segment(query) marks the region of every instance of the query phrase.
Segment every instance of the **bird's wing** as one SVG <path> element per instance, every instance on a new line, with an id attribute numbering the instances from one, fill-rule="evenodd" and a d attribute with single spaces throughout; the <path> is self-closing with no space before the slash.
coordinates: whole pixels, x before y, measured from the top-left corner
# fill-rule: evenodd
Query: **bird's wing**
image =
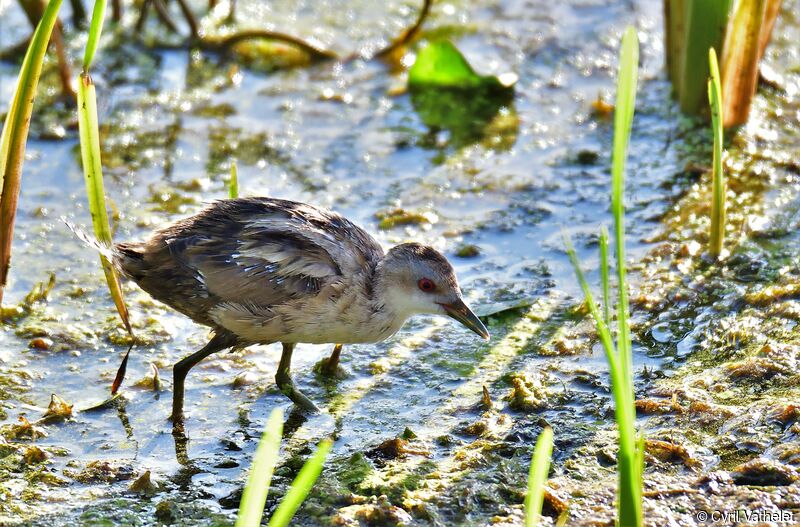
<path id="1" fill-rule="evenodd" d="M 354 233 L 336 226 L 337 220 L 348 221 L 339 216 L 304 204 L 259 198 L 220 201 L 196 217 L 182 234 L 191 234 L 165 240 L 170 246 L 170 252 L 194 271 L 209 293 L 221 302 L 261 306 L 271 306 L 304 296 L 317 294 L 322 287 L 346 273 L 364 269 L 364 261 L 372 259 L 371 248 L 366 251 L 356 250 L 352 246 L 361 244 L 362 231 Z"/>

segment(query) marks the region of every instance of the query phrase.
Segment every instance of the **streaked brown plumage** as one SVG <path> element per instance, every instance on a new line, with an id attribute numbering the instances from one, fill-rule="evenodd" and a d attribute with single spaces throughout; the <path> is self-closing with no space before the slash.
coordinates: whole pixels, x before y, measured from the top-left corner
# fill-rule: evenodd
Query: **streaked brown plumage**
<path id="1" fill-rule="evenodd" d="M 223 349 L 261 343 L 282 342 L 284 349 L 276 378 L 277 384 L 295 403 L 310 410 L 316 407 L 293 386 L 289 373 L 292 349 L 296 343 L 365 343 L 382 341 L 396 332 L 410 316 L 419 313 L 437 313 L 452 316 L 483 337 L 489 338 L 484 326 L 463 302 L 453 269 L 444 256 L 428 246 L 414 243 L 397 245 L 385 253 L 377 242 L 366 232 L 339 214 L 298 202 L 268 198 L 241 198 L 218 201 L 195 215 L 157 231 L 146 242 L 118 243 L 111 255 L 116 266 L 152 296 L 200 323 L 213 328 L 215 335 L 206 347 L 176 364 L 174 370 L 173 421 L 178 426 L 182 421 L 183 383 L 188 370 L 206 356 Z M 340 349 L 338 345 L 328 365 L 334 368 Z"/>

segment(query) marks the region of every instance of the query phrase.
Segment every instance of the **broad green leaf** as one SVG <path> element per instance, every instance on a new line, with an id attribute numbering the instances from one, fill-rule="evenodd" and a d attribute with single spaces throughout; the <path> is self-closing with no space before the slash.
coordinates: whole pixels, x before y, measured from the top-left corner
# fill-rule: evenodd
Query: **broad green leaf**
<path id="1" fill-rule="evenodd" d="M 408 78 L 408 86 L 413 89 L 424 87 L 443 87 L 465 89 L 485 88 L 501 90 L 510 89 L 510 85 L 505 85 L 495 76 L 482 76 L 476 73 L 458 49 L 449 41 L 443 40 L 430 43 L 418 53 L 415 62 L 409 71 Z"/>

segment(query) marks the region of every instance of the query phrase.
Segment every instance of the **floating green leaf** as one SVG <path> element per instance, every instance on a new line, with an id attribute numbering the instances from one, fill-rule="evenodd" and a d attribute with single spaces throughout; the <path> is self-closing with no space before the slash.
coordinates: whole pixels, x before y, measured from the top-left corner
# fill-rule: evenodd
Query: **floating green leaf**
<path id="1" fill-rule="evenodd" d="M 534 527 L 538 525 L 541 514 L 545 491 L 544 486 L 547 480 L 551 460 L 553 445 L 553 432 L 551 427 L 547 426 L 542 431 L 537 441 L 529 470 L 527 493 L 525 500 L 525 527 Z"/>
<path id="2" fill-rule="evenodd" d="M 10 264 L 13 233 L 21 180 L 22 169 L 31 115 L 43 62 L 53 28 L 56 22 L 61 0 L 50 0 L 45 9 L 32 37 L 24 58 L 14 93 L 0 137 L 0 304 L 1 302 Z"/>
<path id="3" fill-rule="evenodd" d="M 513 83 L 515 76 L 509 74 L 506 83 L 494 76 L 482 76 L 476 73 L 456 47 L 448 41 L 435 41 L 420 51 L 414 64 L 409 71 L 408 83 L 412 104 L 424 123 L 433 131 L 442 129 L 450 131 L 450 143 L 456 147 L 466 146 L 484 138 L 491 124 L 502 108 L 509 108 L 514 99 Z M 511 124 L 512 143 L 516 136 L 517 119 L 513 118 Z M 513 115 L 513 109 L 509 109 L 509 115 Z"/>
<path id="4" fill-rule="evenodd" d="M 482 76 L 476 73 L 458 49 L 449 41 L 443 40 L 430 43 L 418 53 L 416 60 L 408 73 L 408 84 L 410 88 L 428 87 L 432 86 L 465 89 L 487 88 L 501 90 L 510 89 L 510 85 L 503 84 L 496 76 Z"/>

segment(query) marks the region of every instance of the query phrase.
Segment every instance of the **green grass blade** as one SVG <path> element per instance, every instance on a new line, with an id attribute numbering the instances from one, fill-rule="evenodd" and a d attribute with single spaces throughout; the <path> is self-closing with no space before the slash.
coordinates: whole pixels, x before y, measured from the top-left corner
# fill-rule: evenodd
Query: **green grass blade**
<path id="1" fill-rule="evenodd" d="M 256 527 L 260 524 L 274 468 L 278 458 L 283 428 L 283 411 L 279 408 L 275 408 L 271 413 L 264 432 L 255 453 L 250 472 L 242 497 L 235 527 Z"/>
<path id="2" fill-rule="evenodd" d="M 17 83 L 0 137 L 0 304 L 10 264 L 14 224 L 16 214 L 24 156 L 31 116 L 44 57 L 62 0 L 50 0 L 45 9 L 33 35 L 22 64 Z"/>
<path id="3" fill-rule="evenodd" d="M 629 304 L 627 288 L 627 273 L 625 257 L 625 225 L 624 212 L 625 168 L 635 106 L 638 73 L 639 45 L 635 28 L 628 27 L 623 36 L 620 54 L 614 122 L 614 134 L 612 158 L 612 212 L 614 219 L 616 262 L 618 281 L 618 302 L 617 307 L 618 329 L 617 342 L 619 374 L 615 376 L 612 367 L 612 383 L 616 377 L 620 384 L 613 391 L 620 391 L 619 397 L 615 396 L 617 406 L 616 410 L 619 432 L 618 471 L 619 481 L 619 515 L 618 520 L 620 525 L 641 526 L 643 521 L 639 470 L 636 461 L 635 415 L 632 357 L 629 318 Z"/>
<path id="4" fill-rule="evenodd" d="M 609 273 L 608 258 L 609 238 L 607 229 L 604 224 L 601 228 L 599 240 L 600 252 L 600 270 L 602 294 L 604 322 L 608 325 L 611 323 L 610 306 L 610 286 Z"/>
<path id="5" fill-rule="evenodd" d="M 570 238 L 565 235 L 564 242 L 568 256 L 571 262 L 591 315 L 595 321 L 599 337 L 606 353 L 606 357 L 609 364 L 612 375 L 612 389 L 614 389 L 614 383 L 613 383 L 615 372 L 620 370 L 617 353 L 609 327 L 605 322 L 591 292 L 591 289 L 580 266 L 575 249 Z"/>
<path id="6" fill-rule="evenodd" d="M 106 0 L 96 0 L 94 6 L 90 28 L 83 61 L 83 68 L 84 72 L 88 71 L 93 61 L 97 48 L 104 21 L 106 8 Z"/>
<path id="7" fill-rule="evenodd" d="M 539 524 L 545 491 L 544 486 L 547 480 L 551 461 L 553 445 L 553 432 L 551 427 L 547 426 L 542 431 L 537 441 L 529 470 L 527 492 L 525 500 L 525 527 L 534 527 Z"/>
<path id="8" fill-rule="evenodd" d="M 723 104 L 721 90 L 720 75 L 715 49 L 710 47 L 709 52 L 710 76 L 708 83 L 708 95 L 712 119 L 713 143 L 713 162 L 712 185 L 713 192 L 711 214 L 711 224 L 709 252 L 713 258 L 718 258 L 722 252 L 724 241 L 724 234 L 726 219 L 725 183 L 722 165 L 723 131 Z"/>
<path id="9" fill-rule="evenodd" d="M 623 36 L 621 47 L 614 121 L 614 132 L 612 162 L 612 211 L 614 222 L 616 261 L 618 280 L 618 349 L 625 379 L 631 379 L 632 362 L 629 329 L 629 312 L 626 273 L 625 250 L 624 194 L 625 182 L 624 174 L 635 104 L 638 74 L 638 65 L 639 47 L 635 28 L 629 26 Z"/>
<path id="10" fill-rule="evenodd" d="M 229 197 L 232 199 L 238 198 L 239 194 L 238 175 L 237 163 L 234 160 L 231 165 L 231 176 L 229 184 Z"/>
<path id="11" fill-rule="evenodd" d="M 314 455 L 304 464 L 287 493 L 270 519 L 267 527 L 284 527 L 288 526 L 292 518 L 308 494 L 321 473 L 326 458 L 332 447 L 332 442 L 324 439 L 319 445 Z"/>
<path id="12" fill-rule="evenodd" d="M 84 171 L 87 195 L 95 237 L 101 243 L 110 247 L 113 243 L 106 205 L 100 151 L 98 121 L 95 88 L 89 76 L 84 73 L 79 78 L 78 101 L 79 132 L 81 149 L 81 155 Z M 128 333 L 132 334 L 128 311 L 124 301 L 119 275 L 114 267 L 104 255 L 100 255 L 102 266 L 110 292 L 118 312 Z"/>

